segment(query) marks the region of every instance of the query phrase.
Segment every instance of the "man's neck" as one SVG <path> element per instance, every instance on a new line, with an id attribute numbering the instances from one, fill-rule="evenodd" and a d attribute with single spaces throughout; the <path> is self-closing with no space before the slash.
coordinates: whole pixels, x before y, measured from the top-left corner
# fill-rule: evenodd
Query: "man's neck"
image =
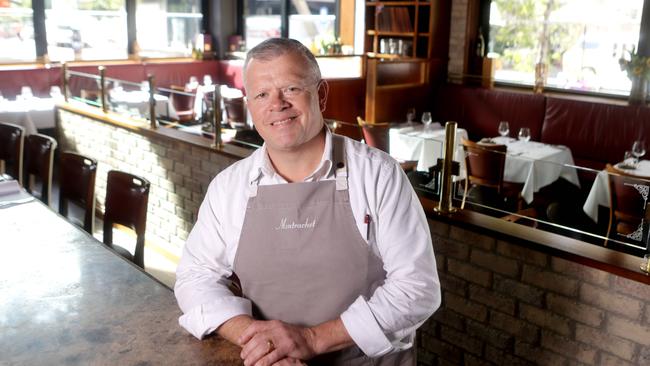
<path id="1" fill-rule="evenodd" d="M 270 160 L 276 172 L 289 182 L 302 182 L 307 177 L 312 174 L 321 162 L 325 144 L 325 131 L 323 130 L 316 137 L 296 150 L 282 151 L 284 150 L 267 150 Z"/>

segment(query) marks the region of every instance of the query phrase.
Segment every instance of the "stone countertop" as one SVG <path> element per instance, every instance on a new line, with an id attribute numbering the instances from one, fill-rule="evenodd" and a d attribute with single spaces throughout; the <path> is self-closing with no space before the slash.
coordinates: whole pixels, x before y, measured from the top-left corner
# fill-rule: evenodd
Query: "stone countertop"
<path id="1" fill-rule="evenodd" d="M 216 336 L 202 341 L 197 340 L 178 325 L 178 318 L 181 314 L 172 291 L 83 231 L 72 225 L 38 201 L 0 209 L 0 306 L 0 353 L 3 364 L 100 365 L 240 365 L 239 348 Z"/>

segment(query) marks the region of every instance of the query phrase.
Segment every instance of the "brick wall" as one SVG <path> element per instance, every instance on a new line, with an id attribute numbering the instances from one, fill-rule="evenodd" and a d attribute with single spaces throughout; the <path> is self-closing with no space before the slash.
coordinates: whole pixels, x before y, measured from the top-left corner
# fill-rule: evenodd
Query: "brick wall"
<path id="1" fill-rule="evenodd" d="M 152 242 L 175 255 L 179 255 L 189 232 L 193 226 L 201 203 L 209 183 L 216 174 L 237 160 L 187 143 L 160 138 L 152 138 L 77 114 L 58 109 L 59 116 L 58 135 L 60 151 L 74 151 L 98 160 L 98 166 L 96 182 L 96 193 L 97 209 L 103 212 L 105 197 L 107 171 L 114 169 L 120 170 L 144 177 L 151 183 L 147 216 L 146 241 Z"/>
<path id="2" fill-rule="evenodd" d="M 419 332 L 418 358 L 420 365 L 617 365 L 650 365 L 650 286 L 552 256 L 515 244 L 499 240 L 454 226 L 430 220 L 430 224 L 443 293 L 442 306 Z"/>

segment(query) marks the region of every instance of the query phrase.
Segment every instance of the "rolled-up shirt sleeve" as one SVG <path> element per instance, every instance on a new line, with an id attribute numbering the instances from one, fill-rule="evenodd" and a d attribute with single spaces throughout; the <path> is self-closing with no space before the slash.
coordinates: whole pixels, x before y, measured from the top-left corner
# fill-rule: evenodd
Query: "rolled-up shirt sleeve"
<path id="1" fill-rule="evenodd" d="M 376 246 L 383 262 L 386 273 L 385 282 L 377 288 L 369 300 L 361 296 L 341 315 L 342 322 L 355 342 L 366 355 L 375 357 L 405 349 L 413 346 L 415 330 L 427 320 L 441 304 L 440 286 L 428 223 L 422 207 L 405 174 L 397 164 L 389 164 L 384 166 L 376 181 L 366 183 L 376 185 L 374 190 L 368 188 L 367 192 L 376 192 L 372 199 L 375 203 L 374 227 Z"/>
<path id="2" fill-rule="evenodd" d="M 215 200 L 218 196 L 216 185 L 216 179 L 210 185 L 205 198 L 200 207 L 197 222 L 190 233 L 184 247 L 182 256 L 176 271 L 175 295 L 183 314 L 179 319 L 179 324 L 194 336 L 200 339 L 216 330 L 219 326 L 232 317 L 239 315 L 250 315 L 252 306 L 249 300 L 235 296 L 228 288 L 229 280 L 227 279 L 232 273 L 228 259 L 228 249 L 224 238 L 217 206 Z"/>

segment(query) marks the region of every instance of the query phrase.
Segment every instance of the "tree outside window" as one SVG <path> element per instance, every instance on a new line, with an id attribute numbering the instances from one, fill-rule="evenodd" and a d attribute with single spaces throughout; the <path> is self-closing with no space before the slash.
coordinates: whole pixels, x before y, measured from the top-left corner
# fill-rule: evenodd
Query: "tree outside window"
<path id="1" fill-rule="evenodd" d="M 619 62 L 638 43 L 643 0 L 493 0 L 490 9 L 490 33 L 489 56 L 495 58 L 495 80 L 510 83 L 533 85 L 535 80 L 535 66 L 541 62 L 547 69 L 545 85 L 565 89 L 623 95 L 629 92 L 631 83 L 625 72 L 620 69 Z"/>

